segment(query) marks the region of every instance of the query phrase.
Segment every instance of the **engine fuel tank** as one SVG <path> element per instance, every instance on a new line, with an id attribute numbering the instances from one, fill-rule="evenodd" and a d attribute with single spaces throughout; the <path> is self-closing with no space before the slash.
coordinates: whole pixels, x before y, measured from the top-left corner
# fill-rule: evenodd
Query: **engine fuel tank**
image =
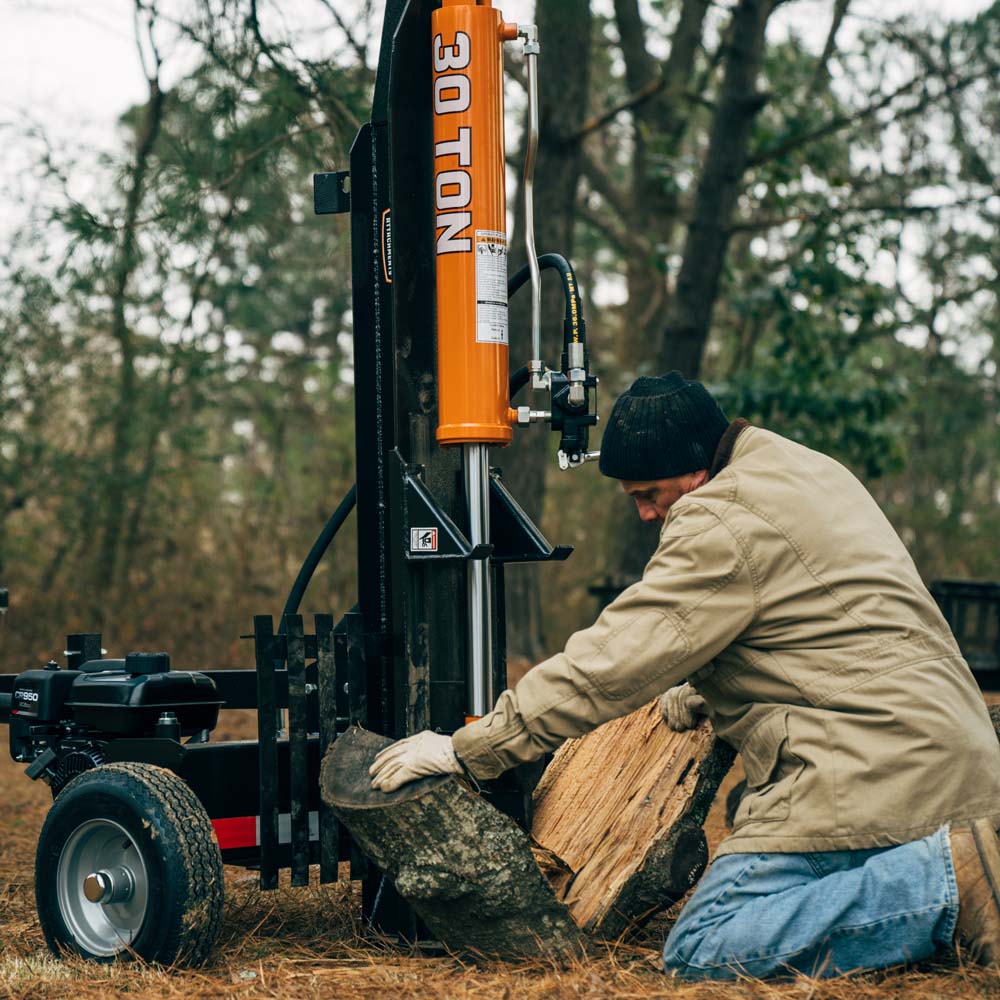
<path id="1" fill-rule="evenodd" d="M 115 671 L 103 673 L 82 673 L 73 682 L 64 706 L 76 721 L 110 735 L 127 736 L 151 735 L 161 712 L 174 711 L 180 724 L 182 735 L 191 735 L 201 730 L 215 728 L 221 703 L 214 680 L 198 672 L 174 671 L 162 673 L 131 675 Z"/>

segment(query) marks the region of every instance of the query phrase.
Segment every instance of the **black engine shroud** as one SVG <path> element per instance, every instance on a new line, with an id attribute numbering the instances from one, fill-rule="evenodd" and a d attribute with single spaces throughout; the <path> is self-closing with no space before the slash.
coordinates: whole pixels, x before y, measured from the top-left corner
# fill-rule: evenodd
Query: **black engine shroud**
<path id="1" fill-rule="evenodd" d="M 165 712 L 177 717 L 171 726 L 178 736 L 191 736 L 215 728 L 222 700 L 213 679 L 199 672 L 171 671 L 167 654 L 132 653 L 124 659 L 89 660 L 78 669 L 62 670 L 53 663 L 45 668 L 25 671 L 16 678 L 11 695 L 9 722 L 11 756 L 17 761 L 42 765 L 43 754 L 48 760 L 32 777 L 44 777 L 55 787 L 65 769 L 59 767 L 65 754 L 85 752 L 99 764 L 105 743 L 123 737 L 153 737 Z"/>

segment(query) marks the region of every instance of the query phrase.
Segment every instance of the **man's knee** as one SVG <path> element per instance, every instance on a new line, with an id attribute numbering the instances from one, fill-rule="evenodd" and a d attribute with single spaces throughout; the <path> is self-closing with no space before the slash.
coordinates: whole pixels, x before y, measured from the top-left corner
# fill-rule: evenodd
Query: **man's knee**
<path id="1" fill-rule="evenodd" d="M 692 979 L 718 978 L 718 974 L 706 960 L 706 952 L 711 950 L 708 940 L 710 929 L 693 920 L 684 920 L 683 914 L 667 937 L 663 949 L 663 970 L 679 978 Z"/>
<path id="2" fill-rule="evenodd" d="M 675 978 L 688 981 L 736 979 L 739 973 L 737 969 L 724 964 L 712 964 L 706 962 L 706 957 L 700 953 L 698 945 L 687 943 L 680 947 L 672 947 L 668 938 L 663 951 L 663 972 Z"/>

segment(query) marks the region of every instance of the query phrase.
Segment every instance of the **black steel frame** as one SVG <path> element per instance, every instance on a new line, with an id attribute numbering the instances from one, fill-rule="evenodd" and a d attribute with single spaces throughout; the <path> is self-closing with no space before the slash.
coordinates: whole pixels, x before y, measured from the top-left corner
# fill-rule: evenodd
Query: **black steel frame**
<path id="1" fill-rule="evenodd" d="M 489 559 L 494 578 L 494 672 L 497 691 L 506 685 L 503 567 L 507 563 L 567 558 L 571 548 L 550 546 L 504 487 L 496 470 L 491 473 L 492 544 L 472 547 L 467 540 L 460 450 L 437 448 L 435 298 L 430 41 L 433 0 L 387 0 L 371 120 L 360 129 L 350 154 L 350 170 L 315 175 L 316 211 L 322 213 L 351 212 L 357 483 L 358 603 L 335 624 L 332 614 L 315 615 L 312 634 L 306 634 L 301 615 L 285 615 L 276 633 L 271 616 L 257 615 L 253 622 L 255 670 L 203 670 L 216 684 L 225 709 L 257 708 L 257 741 L 179 743 L 169 739 L 116 739 L 106 746 L 106 759 L 155 763 L 173 769 L 191 785 L 212 819 L 259 817 L 259 848 L 224 849 L 225 862 L 259 866 L 261 889 L 275 889 L 280 868 L 290 867 L 292 885 L 308 884 L 310 863 L 319 863 L 321 883 L 336 881 L 340 864 L 349 861 L 351 878 L 363 881 L 363 909 L 370 924 L 414 938 L 420 929 L 411 910 L 355 847 L 319 795 L 319 768 L 327 748 L 348 725 L 358 724 L 395 739 L 429 727 L 450 733 L 464 724 L 466 695 L 465 577 L 468 559 Z M 101 636 L 83 633 L 67 639 L 68 667 L 101 657 Z M 410 551 L 410 528 L 430 525 L 438 527 L 442 544 L 434 554 Z M 502 808 L 518 813 L 519 791 L 510 794 L 502 787 L 486 790 Z M 279 816 L 289 814 L 290 841 L 281 842 Z M 15 675 L 0 676 L 0 692 L 11 690 Z M 318 836 L 310 836 L 311 812 L 318 813 Z"/>

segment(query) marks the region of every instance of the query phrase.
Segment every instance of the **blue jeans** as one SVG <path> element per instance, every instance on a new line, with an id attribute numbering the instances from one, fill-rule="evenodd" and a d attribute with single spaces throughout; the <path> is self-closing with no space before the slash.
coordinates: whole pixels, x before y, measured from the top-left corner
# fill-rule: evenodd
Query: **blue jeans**
<path id="1" fill-rule="evenodd" d="M 824 853 L 724 855 L 715 860 L 683 910 L 664 945 L 664 969 L 684 979 L 734 979 L 740 976 L 765 977 L 800 972 L 815 976 L 830 976 L 863 969 L 873 969 L 923 958 L 952 941 L 958 910 L 958 898 L 947 827 L 928 837 L 896 847 Z"/>

